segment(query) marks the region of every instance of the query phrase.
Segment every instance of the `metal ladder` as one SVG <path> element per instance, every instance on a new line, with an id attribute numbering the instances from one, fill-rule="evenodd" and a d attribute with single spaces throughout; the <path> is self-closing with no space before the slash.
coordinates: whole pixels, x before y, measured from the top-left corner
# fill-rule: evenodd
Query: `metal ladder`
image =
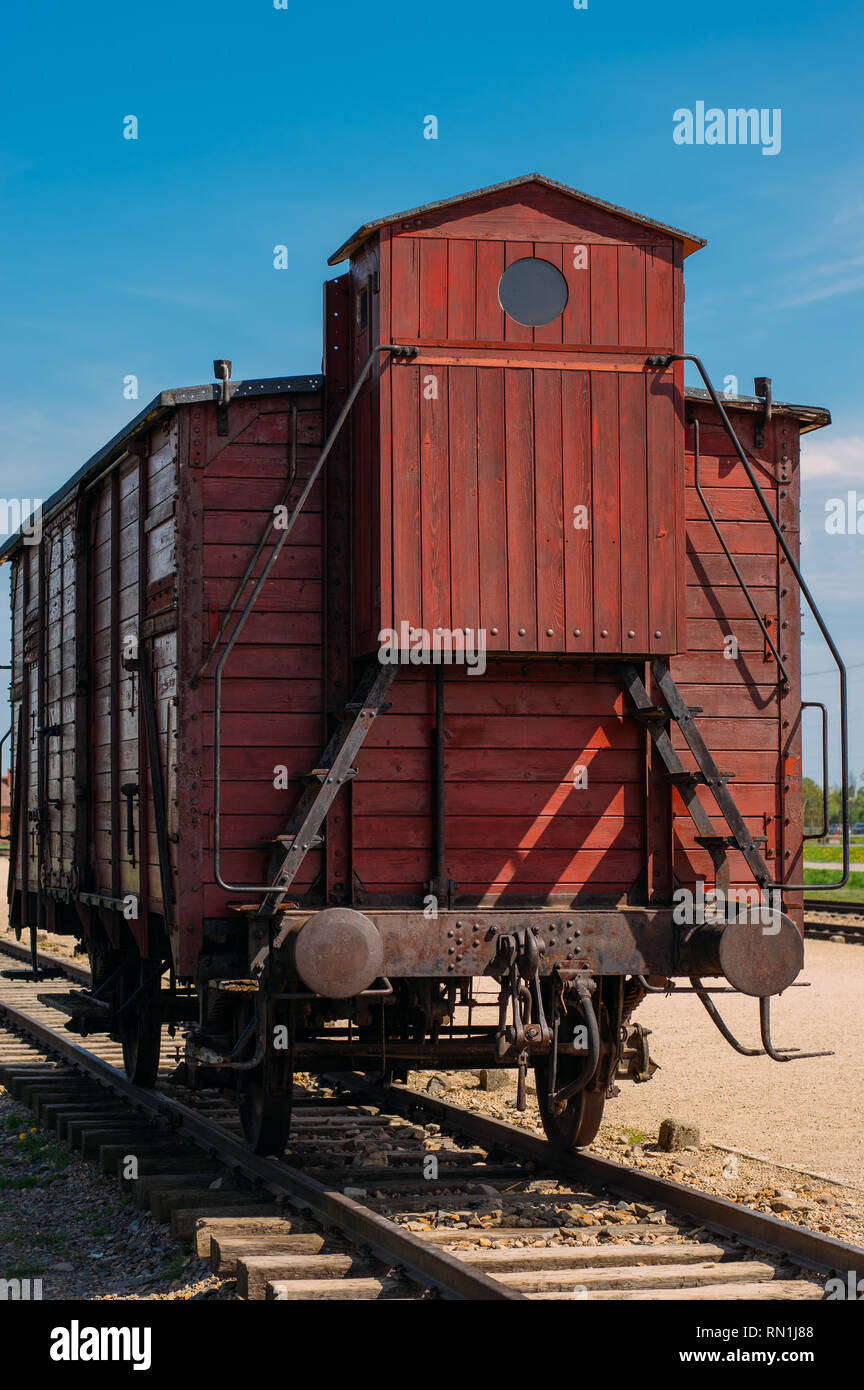
<path id="1" fill-rule="evenodd" d="M 397 670 L 396 664 L 381 664 L 376 657 L 367 664 L 353 697 L 345 706 L 316 767 L 303 776 L 305 787 L 284 831 L 273 842 L 276 846 L 268 868 L 270 887 L 255 913 L 258 918 L 272 918 L 278 911 L 308 851 L 324 842 L 320 833 L 327 814 L 341 788 L 358 773 L 351 765 L 377 716 L 390 708 L 386 697 Z"/>
<path id="2" fill-rule="evenodd" d="M 728 896 L 730 882 L 728 851 L 732 848 L 740 849 L 762 892 L 772 885 L 772 875 L 757 846 L 766 844 L 766 837 L 753 837 L 728 787 L 730 774 L 720 772 L 694 719 L 701 709 L 686 704 L 665 662 L 655 657 L 651 664 L 652 674 L 666 707 L 655 705 L 637 668 L 629 663 L 622 667 L 621 680 L 635 707 L 635 718 L 646 727 L 669 780 L 678 790 L 697 831 L 696 842 L 710 853 L 715 872 L 715 886 Z M 673 720 L 678 725 L 696 762 L 698 773 L 687 770 L 673 745 L 666 727 Z M 730 833 L 720 833 L 699 798 L 697 788 L 706 785 L 716 801 Z"/>

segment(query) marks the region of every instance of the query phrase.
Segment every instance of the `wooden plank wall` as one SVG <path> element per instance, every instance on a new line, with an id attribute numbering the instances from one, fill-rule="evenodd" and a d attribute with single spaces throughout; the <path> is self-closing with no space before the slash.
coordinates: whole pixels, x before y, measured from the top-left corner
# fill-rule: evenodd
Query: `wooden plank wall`
<path id="1" fill-rule="evenodd" d="M 223 750 L 221 864 L 223 876 L 233 884 L 262 884 L 270 855 L 265 840 L 281 833 L 300 791 L 299 777 L 314 768 L 327 737 L 323 693 L 322 486 L 319 480 L 267 580 L 224 669 L 222 709 Z M 206 409 L 206 466 L 203 473 L 204 541 L 204 650 L 212 640 L 262 534 L 273 522 L 273 508 L 281 501 L 289 476 L 294 407 L 297 411 L 297 475 L 291 502 L 295 501 L 320 451 L 322 422 L 319 392 L 287 397 L 274 396 L 231 403 L 229 440 L 217 436 L 214 408 Z M 203 793 L 207 830 L 203 856 L 204 877 L 203 912 L 205 917 L 233 916 L 236 904 L 255 900 L 255 895 L 228 894 L 214 883 L 212 862 L 213 720 L 213 664 L 200 687 Z M 309 852 L 296 882 L 298 893 L 306 891 L 322 870 L 322 852 Z M 287 768 L 288 788 L 273 786 L 277 765 Z"/>
<path id="2" fill-rule="evenodd" d="M 688 703 L 704 707 L 697 721 L 721 771 L 735 774 L 729 787 L 752 833 L 768 836 L 767 862 L 775 876 L 793 877 L 794 855 L 784 862 L 784 795 L 781 774 L 781 708 L 776 664 L 709 522 L 694 485 L 693 428 L 686 435 L 687 615 L 687 653 L 674 658 L 670 668 Z M 701 485 L 732 555 L 781 653 L 798 648 L 797 632 L 778 641 L 779 577 L 776 539 L 742 467 L 711 406 L 690 405 L 701 422 Z M 730 410 L 733 424 L 751 459 L 761 486 L 776 516 L 778 492 L 775 470 L 778 432 L 791 424 L 775 419 L 764 449 L 754 450 L 752 412 Z M 698 878 L 714 883 L 710 855 L 693 844 L 694 828 L 678 795 L 674 794 L 675 875 L 687 887 Z M 754 879 L 739 852 L 730 852 L 731 883 L 752 888 Z M 797 658 L 790 663 L 795 708 L 801 707 Z M 673 740 L 688 768 L 696 765 L 673 725 Z M 720 826 L 724 825 L 711 795 L 703 790 L 699 795 Z M 738 640 L 738 658 L 726 657 L 729 637 Z M 797 507 L 797 469 L 792 486 Z"/>
<path id="3" fill-rule="evenodd" d="M 392 363 L 388 374 L 391 409 L 381 397 L 381 544 L 374 534 L 375 463 L 368 483 L 364 442 L 357 529 L 357 651 L 373 650 L 377 627 L 485 627 L 490 651 L 626 653 L 676 651 L 683 620 L 677 593 L 683 582 L 683 497 L 681 493 L 681 374 L 645 372 L 646 355 L 681 349 L 683 290 L 681 245 L 662 234 L 545 190 L 530 188 L 384 229 L 380 235 L 382 295 L 390 294 L 390 341 L 421 347 L 418 363 Z M 532 255 L 558 266 L 568 285 L 568 301 L 563 314 L 544 327 L 524 327 L 503 312 L 497 288 L 505 267 Z M 375 606 L 369 568 L 380 568 L 380 611 Z M 590 525 L 575 527 L 575 507 L 587 507 Z"/>
<path id="4" fill-rule="evenodd" d="M 640 876 L 643 860 L 641 728 L 624 715 L 623 697 L 612 673 L 593 663 L 543 661 L 526 666 L 496 657 L 483 676 L 468 676 L 463 668 L 445 668 L 447 823 L 447 875 L 458 883 L 457 900 L 491 905 L 530 899 L 536 903 L 617 898 Z M 395 894 L 419 904 L 433 864 L 431 753 L 434 701 L 429 669 L 402 668 L 391 690 L 392 709 L 376 723 L 356 762 L 360 773 L 353 785 L 354 869 L 368 897 Z M 573 787 L 577 764 L 587 769 L 587 786 Z"/>

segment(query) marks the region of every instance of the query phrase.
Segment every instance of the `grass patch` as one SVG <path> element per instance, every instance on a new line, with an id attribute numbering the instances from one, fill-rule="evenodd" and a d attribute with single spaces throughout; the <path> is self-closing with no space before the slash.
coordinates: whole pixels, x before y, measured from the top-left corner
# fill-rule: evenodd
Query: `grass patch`
<path id="1" fill-rule="evenodd" d="M 647 1136 L 638 1129 L 624 1129 L 622 1132 L 629 1144 L 633 1145 L 645 1142 Z"/>
<path id="2" fill-rule="evenodd" d="M 812 885 L 805 890 L 805 903 L 808 896 L 816 898 L 820 897 L 819 885 L 831 883 L 837 879 L 839 875 L 836 870 L 804 870 L 804 880 L 807 885 Z M 851 877 L 850 881 L 844 888 L 833 891 L 830 895 L 832 901 L 837 901 L 839 905 L 845 902 L 860 902 L 864 896 L 864 880 L 861 876 L 856 874 Z"/>
<path id="3" fill-rule="evenodd" d="M 841 863 L 842 859 L 842 848 L 838 845 L 821 845 L 811 844 L 806 846 L 804 852 L 805 858 L 812 862 Z M 864 869 L 864 844 L 850 844 L 850 862 L 854 864 L 861 864 Z"/>

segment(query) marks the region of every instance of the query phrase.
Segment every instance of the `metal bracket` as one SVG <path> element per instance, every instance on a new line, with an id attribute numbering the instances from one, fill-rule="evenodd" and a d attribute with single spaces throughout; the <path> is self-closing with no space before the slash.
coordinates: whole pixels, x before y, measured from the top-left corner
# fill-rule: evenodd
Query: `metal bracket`
<path id="1" fill-rule="evenodd" d="M 231 381 L 232 361 L 225 359 L 218 359 L 213 362 L 214 373 L 219 383 L 219 390 L 217 412 L 217 435 L 222 436 L 227 436 L 229 432 L 228 407 L 231 397 Z"/>
<path id="2" fill-rule="evenodd" d="M 763 399 L 763 406 L 761 415 L 757 416 L 754 422 L 754 447 L 759 450 L 765 447 L 766 432 L 772 416 L 772 379 L 768 377 L 754 378 L 754 394 Z"/>

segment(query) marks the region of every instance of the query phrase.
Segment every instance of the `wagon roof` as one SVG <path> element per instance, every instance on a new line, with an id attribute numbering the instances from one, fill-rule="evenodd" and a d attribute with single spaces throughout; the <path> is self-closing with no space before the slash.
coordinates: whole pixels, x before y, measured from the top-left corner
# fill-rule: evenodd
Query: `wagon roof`
<path id="1" fill-rule="evenodd" d="M 84 463 L 82 467 L 42 505 L 42 520 L 47 520 L 84 485 L 90 483 L 122 459 L 132 438 L 149 430 L 172 414 L 178 406 L 218 400 L 220 385 L 211 383 L 162 391 L 118 433 Z M 318 391 L 323 387 L 324 379 L 321 375 L 232 381 L 232 400 L 245 397 Z M 772 407 L 773 413 L 786 415 L 799 420 L 802 434 L 831 424 L 831 413 L 824 407 L 798 405 L 774 401 Z M 764 408 L 764 400 L 755 397 L 724 396 L 724 403 L 730 407 L 755 410 Z M 19 529 L 8 536 L 0 548 L 0 563 L 9 559 L 23 540 L 23 532 Z M 705 390 L 687 387 L 684 393 L 688 400 L 710 402 L 710 397 Z"/>
<path id="2" fill-rule="evenodd" d="M 617 216 L 661 232 L 683 242 L 685 257 L 707 244 L 704 239 L 583 192 L 538 173 L 532 173 L 483 188 L 468 191 L 459 195 L 380 218 L 362 225 L 328 260 L 328 264 L 334 265 L 350 257 L 356 248 L 371 235 L 382 227 L 458 205 L 462 203 L 495 194 L 504 190 L 534 183 L 553 189 L 578 201 L 604 210 Z"/>
<path id="3" fill-rule="evenodd" d="M 163 390 L 114 436 L 85 462 L 69 479 L 42 504 L 42 520 L 47 520 L 83 485 L 93 480 L 123 458 L 129 443 L 136 435 L 146 432 L 171 415 L 178 406 L 219 400 L 220 383 L 211 384 Z M 231 381 L 231 400 L 258 396 L 320 391 L 325 380 L 320 374 L 294 377 L 258 378 Z M 22 539 L 21 529 L 10 534 L 0 548 L 0 563 L 8 559 Z"/>

